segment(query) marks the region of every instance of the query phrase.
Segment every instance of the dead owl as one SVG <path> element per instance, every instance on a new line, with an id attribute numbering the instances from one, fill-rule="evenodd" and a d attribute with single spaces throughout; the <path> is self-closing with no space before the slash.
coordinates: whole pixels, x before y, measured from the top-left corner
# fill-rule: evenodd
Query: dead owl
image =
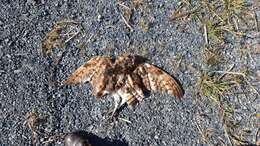
<path id="1" fill-rule="evenodd" d="M 128 106 L 133 107 L 140 101 L 143 99 L 146 94 L 145 93 L 153 91 L 154 92 L 163 92 L 181 99 L 184 93 L 182 89 L 175 79 L 160 69 L 150 64 L 145 63 L 145 59 L 140 56 L 134 56 L 126 54 L 119 56 L 115 59 L 111 57 L 105 56 L 98 56 L 93 58 L 88 61 L 83 65 L 76 70 L 63 84 L 79 84 L 84 83 L 89 81 L 92 86 L 93 90 L 93 94 L 98 98 L 100 98 L 107 94 L 114 96 L 115 106 L 113 110 L 112 117 L 118 109 L 126 103 Z"/>

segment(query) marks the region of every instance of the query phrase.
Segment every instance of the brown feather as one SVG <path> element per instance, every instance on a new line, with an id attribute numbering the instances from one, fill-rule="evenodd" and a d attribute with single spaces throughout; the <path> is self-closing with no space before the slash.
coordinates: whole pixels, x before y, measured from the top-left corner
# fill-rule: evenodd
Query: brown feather
<path id="1" fill-rule="evenodd" d="M 106 71 L 110 69 L 112 66 L 112 59 L 109 57 L 99 56 L 91 59 L 86 63 L 78 68 L 67 80 L 62 83 L 66 85 L 71 84 L 78 84 L 88 82 L 90 82 L 92 86 L 94 91 L 93 94 L 98 97 L 102 96 L 104 94 L 103 91 L 105 88 L 107 80 L 107 75 Z"/>
<path id="2" fill-rule="evenodd" d="M 149 90 L 157 92 L 165 92 L 170 95 L 174 96 L 180 99 L 183 97 L 183 91 L 181 87 L 175 79 L 160 69 L 152 65 L 146 63 L 138 66 L 134 72 L 135 72 L 140 75 L 146 88 Z"/>
<path id="3" fill-rule="evenodd" d="M 85 64 L 78 68 L 63 84 L 77 84 L 81 83 L 90 82 L 93 88 L 93 94 L 97 97 L 101 97 L 107 94 L 113 94 L 115 99 L 121 98 L 120 102 L 115 105 L 121 106 L 126 103 L 131 107 L 135 106 L 137 102 L 141 101 L 144 97 L 144 92 L 148 91 L 159 92 L 164 92 L 168 94 L 176 97 L 180 100 L 183 96 L 183 91 L 181 87 L 176 80 L 165 72 L 158 68 L 152 65 L 142 62 L 144 61 L 141 57 L 137 56 L 125 55 L 120 55 L 115 61 L 110 57 L 103 57 L 101 56 L 95 57 L 90 60 Z"/>

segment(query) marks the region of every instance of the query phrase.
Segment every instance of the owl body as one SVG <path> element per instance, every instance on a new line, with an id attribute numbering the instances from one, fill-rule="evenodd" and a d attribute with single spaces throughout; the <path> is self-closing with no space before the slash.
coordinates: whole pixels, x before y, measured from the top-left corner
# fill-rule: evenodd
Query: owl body
<path id="1" fill-rule="evenodd" d="M 183 90 L 173 77 L 172 77 L 158 68 L 145 62 L 145 59 L 139 56 L 121 55 L 115 59 L 111 57 L 105 56 L 98 56 L 91 59 L 85 64 L 78 68 L 64 83 L 67 84 L 73 84 L 89 82 L 92 86 L 93 90 L 93 95 L 99 98 L 103 97 L 104 95 L 109 94 L 114 97 L 115 105 L 115 110 L 117 109 L 126 103 L 131 107 L 133 107 L 145 97 L 145 92 L 150 91 L 154 91 L 165 92 L 180 99 L 183 95 Z"/>

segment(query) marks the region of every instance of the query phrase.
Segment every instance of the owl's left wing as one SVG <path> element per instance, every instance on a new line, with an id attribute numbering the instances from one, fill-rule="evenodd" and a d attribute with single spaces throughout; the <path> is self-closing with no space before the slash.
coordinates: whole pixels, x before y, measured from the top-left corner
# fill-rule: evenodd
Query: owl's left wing
<path id="1" fill-rule="evenodd" d="M 99 56 L 95 57 L 86 62 L 86 63 L 78 68 L 67 80 L 62 83 L 65 84 L 78 84 L 88 82 L 92 82 L 90 81 L 96 78 L 100 78 L 100 76 L 96 76 L 102 72 L 104 72 L 110 68 L 111 68 L 112 65 L 111 60 L 113 60 L 109 57 L 103 56 Z"/>
<path id="2" fill-rule="evenodd" d="M 71 84 L 78 84 L 88 82 L 90 82 L 92 86 L 93 90 L 93 95 L 94 95 L 99 98 L 100 97 L 101 97 L 105 94 L 107 94 L 107 90 L 106 92 L 105 89 L 108 79 L 107 71 L 108 72 L 111 70 L 112 66 L 112 58 L 110 57 L 102 56 L 98 56 L 93 58 L 88 61 L 83 65 L 78 68 L 67 80 L 62 83 L 66 85 Z"/>
<path id="3" fill-rule="evenodd" d="M 182 89 L 180 84 L 171 76 L 165 72 L 158 68 L 154 66 L 147 63 L 143 63 L 145 64 L 140 64 L 134 71 L 134 73 L 137 73 L 142 79 L 142 81 L 147 90 L 153 91 L 156 92 L 164 92 L 168 94 L 176 97 L 179 99 L 181 99 L 183 97 L 184 93 Z"/>

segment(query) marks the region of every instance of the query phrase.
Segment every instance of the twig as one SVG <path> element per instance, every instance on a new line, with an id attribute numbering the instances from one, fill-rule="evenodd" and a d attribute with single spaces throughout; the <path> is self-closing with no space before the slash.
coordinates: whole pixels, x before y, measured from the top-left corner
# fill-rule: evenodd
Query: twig
<path id="1" fill-rule="evenodd" d="M 235 31 L 238 31 L 239 29 L 237 21 L 237 18 L 236 20 L 233 16 L 231 19 L 232 19 L 235 29 Z"/>
<path id="2" fill-rule="evenodd" d="M 235 146 L 234 145 L 231 140 L 228 134 L 228 132 L 225 125 L 223 125 L 224 133 L 224 134 L 226 137 L 231 146 Z M 223 122 L 224 122 L 224 121 L 223 120 Z"/>
<path id="3" fill-rule="evenodd" d="M 218 12 L 214 12 L 216 11 L 211 7 L 213 6 L 211 6 L 207 3 L 204 1 L 202 1 L 202 4 L 205 5 L 206 5 L 206 6 L 210 12 L 211 13 L 215 16 L 222 22 L 223 22 L 225 21 L 221 18 L 223 17 L 221 17 L 216 13 Z"/>
<path id="4" fill-rule="evenodd" d="M 227 143 L 226 145 L 225 140 L 222 139 L 224 138 L 219 137 L 218 138 L 222 144 L 223 146 L 227 146 Z"/>
<path id="5" fill-rule="evenodd" d="M 66 44 L 67 43 L 72 39 L 77 36 L 80 32 L 80 30 L 77 32 L 69 38 L 64 42 Z"/>
<path id="6" fill-rule="evenodd" d="M 81 43 L 79 46 L 81 46 L 80 49 L 80 54 L 83 55 L 84 51 L 83 53 L 84 50 L 82 49 L 86 47 L 86 46 L 91 40 L 95 35 L 96 34 L 91 34 L 91 35 L 86 41 Z"/>
<path id="7" fill-rule="evenodd" d="M 255 22 L 256 28 L 258 32 L 260 31 L 258 19 L 257 13 L 255 12 L 254 11 Z"/>
<path id="8" fill-rule="evenodd" d="M 210 73 L 219 73 L 228 74 L 239 75 L 245 77 L 247 76 L 243 73 L 238 72 L 224 71 L 210 71 Z"/>
<path id="9" fill-rule="evenodd" d="M 173 74 L 176 75 L 177 71 L 179 68 L 182 61 L 182 58 L 180 58 L 179 61 L 178 61 L 176 66 L 174 70 L 173 69 Z"/>
<path id="10" fill-rule="evenodd" d="M 120 15 L 122 18 L 127 27 L 132 31 L 133 31 L 133 28 L 132 27 L 121 13 Z"/>
<path id="11" fill-rule="evenodd" d="M 197 13 L 199 10 L 199 8 L 196 8 L 188 12 L 179 14 L 172 18 L 171 19 L 172 21 L 176 20 L 180 18 L 182 18 L 186 16 L 188 16 L 192 14 Z M 178 10 L 177 11 L 178 13 Z"/>
<path id="12" fill-rule="evenodd" d="M 86 43 L 90 42 L 90 41 L 94 36 L 94 34 L 91 34 L 91 35 L 86 42 Z"/>
<path id="13" fill-rule="evenodd" d="M 39 133 L 39 130 L 38 132 L 37 127 L 40 121 L 39 115 L 35 112 L 33 111 L 27 114 L 25 122 L 24 121 L 23 125 L 27 124 L 27 125 L 31 131 L 32 133 L 31 142 L 32 140 L 32 145 L 35 146 L 36 146 L 37 135 L 38 137 Z"/>
<path id="14" fill-rule="evenodd" d="M 186 5 L 191 5 L 191 3 L 187 0 L 182 0 L 181 2 L 185 4 Z"/>
<path id="15" fill-rule="evenodd" d="M 132 124 L 132 122 L 124 118 L 120 118 L 120 116 L 118 119 L 130 124 Z"/>
<path id="16" fill-rule="evenodd" d="M 232 135 L 234 134 L 230 133 L 229 132 L 230 136 L 234 142 L 235 143 L 237 144 L 235 145 L 248 145 L 251 143 L 245 140 L 242 140 L 241 137 L 236 136 L 238 135 Z"/>
<path id="17" fill-rule="evenodd" d="M 63 21 L 59 21 L 54 24 L 57 25 L 61 25 L 66 24 L 64 25 L 68 24 L 72 24 L 77 25 L 80 23 L 72 20 L 61 20 Z"/>
<path id="18" fill-rule="evenodd" d="M 202 137 L 203 135 L 203 142 L 205 140 L 201 129 L 197 122 L 195 122 L 196 126 L 196 127 L 201 135 Z"/>
<path id="19" fill-rule="evenodd" d="M 257 146 L 258 143 L 258 135 L 260 135 L 260 128 L 258 128 L 258 129 L 255 136 L 255 142 Z"/>
<path id="20" fill-rule="evenodd" d="M 229 72 L 235 67 L 235 64 L 234 64 L 226 71 Z M 227 73 L 223 73 L 218 79 L 219 80 L 223 78 Z"/>
<path id="21" fill-rule="evenodd" d="M 254 89 L 256 88 L 252 85 L 250 83 L 246 78 L 244 78 L 246 82 L 251 88 L 258 96 L 259 99 L 260 95 L 260 94 L 257 89 Z M 257 98 L 256 97 L 256 99 L 257 99 Z"/>
<path id="22" fill-rule="evenodd" d="M 117 9 L 120 14 L 120 15 L 122 18 L 127 27 L 131 30 L 129 31 L 133 31 L 133 29 L 131 25 L 130 23 L 129 25 L 129 23 L 121 12 L 119 8 L 119 7 L 116 6 Z M 129 11 L 131 11 L 131 9 L 123 4 L 119 3 L 116 4 L 124 8 L 125 8 Z"/>
<path id="23" fill-rule="evenodd" d="M 127 8 L 125 9 L 131 10 L 129 7 L 123 4 L 118 2 L 117 4 L 120 6 L 122 6 L 123 8 Z"/>
<path id="24" fill-rule="evenodd" d="M 203 27 L 204 31 L 204 37 L 206 45 L 208 45 L 208 36 L 207 27 L 205 23 Z"/>
<path id="25" fill-rule="evenodd" d="M 220 30 L 226 31 L 234 35 L 240 36 L 244 36 L 246 34 L 241 32 L 236 32 L 231 30 L 228 28 L 224 26 L 219 28 L 221 29 Z"/>

